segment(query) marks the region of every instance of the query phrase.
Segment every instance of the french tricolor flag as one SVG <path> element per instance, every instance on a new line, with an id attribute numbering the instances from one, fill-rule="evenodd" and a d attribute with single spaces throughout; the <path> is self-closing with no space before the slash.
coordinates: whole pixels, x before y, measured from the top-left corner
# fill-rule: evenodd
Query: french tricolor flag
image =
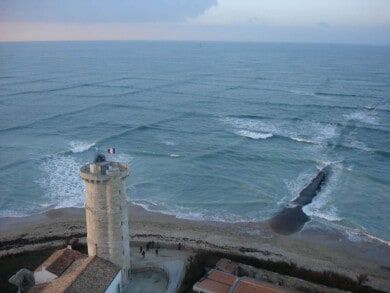
<path id="1" fill-rule="evenodd" d="M 115 148 L 108 148 L 107 151 L 108 154 L 115 154 Z"/>

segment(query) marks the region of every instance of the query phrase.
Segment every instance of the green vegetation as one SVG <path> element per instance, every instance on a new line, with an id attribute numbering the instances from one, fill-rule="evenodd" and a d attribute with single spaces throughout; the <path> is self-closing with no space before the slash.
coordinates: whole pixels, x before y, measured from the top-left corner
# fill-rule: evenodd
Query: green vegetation
<path id="1" fill-rule="evenodd" d="M 362 284 L 369 279 L 366 274 L 359 275 L 356 280 L 332 271 L 324 271 L 320 272 L 311 270 L 298 266 L 294 263 L 257 259 L 257 258 L 236 254 L 230 254 L 222 252 L 205 250 L 201 250 L 195 257 L 191 258 L 189 267 L 184 278 L 181 290 L 181 292 L 189 292 L 192 288 L 193 284 L 206 274 L 207 270 L 214 267 L 218 260 L 225 258 L 244 264 L 274 272 L 284 275 L 295 277 L 300 279 L 330 287 L 336 288 L 353 292 L 382 292 Z"/>

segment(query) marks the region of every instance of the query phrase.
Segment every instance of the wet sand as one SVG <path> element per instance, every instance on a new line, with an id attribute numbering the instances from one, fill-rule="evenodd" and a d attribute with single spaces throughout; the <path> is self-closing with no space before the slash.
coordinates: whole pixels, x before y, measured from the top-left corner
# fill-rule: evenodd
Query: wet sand
<path id="1" fill-rule="evenodd" d="M 287 236 L 275 233 L 271 228 L 268 222 L 230 223 L 184 220 L 168 215 L 146 211 L 141 207 L 129 204 L 129 225 L 131 241 L 138 242 L 157 241 L 167 246 L 173 246 L 180 242 L 187 248 L 201 248 L 221 250 L 234 253 L 240 253 L 260 258 L 292 262 L 310 269 L 318 271 L 329 270 L 338 272 L 354 278 L 361 273 L 367 273 L 370 280 L 367 285 L 390 292 L 390 248 L 387 244 L 376 241 L 352 242 L 343 233 L 335 229 L 313 221 L 307 222 L 303 230 L 297 233 Z M 16 253 L 61 244 L 66 237 L 77 237 L 85 240 L 85 209 L 75 208 L 62 209 L 52 210 L 42 214 L 19 218 L 0 218 L 0 256 L 10 253 Z"/>
<path id="2" fill-rule="evenodd" d="M 289 235 L 297 232 L 301 230 L 305 223 L 311 219 L 302 211 L 302 206 L 297 206 L 295 207 L 286 207 L 275 216 L 271 219 L 269 221 L 270 226 L 272 230 L 280 234 Z"/>

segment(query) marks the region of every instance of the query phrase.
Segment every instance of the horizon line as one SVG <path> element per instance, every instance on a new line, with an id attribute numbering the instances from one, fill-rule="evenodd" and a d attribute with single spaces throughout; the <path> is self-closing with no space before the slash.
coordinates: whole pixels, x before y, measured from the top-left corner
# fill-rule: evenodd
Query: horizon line
<path id="1" fill-rule="evenodd" d="M 223 40 L 201 39 L 197 40 L 193 39 L 57 39 L 44 39 L 40 40 L 0 40 L 0 43 L 44 43 L 77 42 L 170 42 L 197 43 L 201 42 L 206 43 L 235 43 L 268 44 L 284 44 L 288 45 L 295 44 L 318 45 L 345 45 L 358 46 L 389 47 L 390 43 L 378 43 L 356 42 L 337 42 L 315 41 L 278 41 L 256 40 Z"/>

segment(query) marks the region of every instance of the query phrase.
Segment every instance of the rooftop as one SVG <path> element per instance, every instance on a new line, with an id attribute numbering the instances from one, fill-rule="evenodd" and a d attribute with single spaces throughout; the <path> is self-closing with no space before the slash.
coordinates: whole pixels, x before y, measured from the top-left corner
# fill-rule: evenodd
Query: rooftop
<path id="1" fill-rule="evenodd" d="M 41 292 L 104 292 L 118 273 L 120 272 L 120 267 L 110 262 L 95 256 L 86 256 L 78 252 L 68 248 L 65 248 L 54 252 L 44 263 L 35 270 L 35 272 L 39 272 L 42 268 L 47 266 L 47 271 L 58 273 L 58 277 L 50 281 L 43 283 L 34 285 L 28 292 L 30 293 Z"/>
<path id="2" fill-rule="evenodd" d="M 231 288 L 238 278 L 235 276 L 228 273 L 223 272 L 216 270 L 211 270 L 207 276 L 198 282 L 193 286 L 194 291 L 198 292 L 211 293 L 229 293 Z"/>
<path id="3" fill-rule="evenodd" d="M 286 290 L 268 283 L 245 277 L 241 278 L 238 277 L 229 273 L 223 272 L 213 269 L 202 279 L 193 286 L 193 290 L 197 292 L 208 293 L 285 293 L 290 292 Z"/>
<path id="4" fill-rule="evenodd" d="M 46 267 L 46 270 L 58 276 L 62 275 L 62 274 L 75 260 L 83 257 L 83 255 L 79 252 L 75 250 L 65 248 L 57 251 L 52 254 L 42 265 L 42 266 Z M 36 271 L 40 269 L 38 267 Z"/>
<path id="5" fill-rule="evenodd" d="M 96 257 L 88 257 L 90 260 L 86 267 L 79 273 L 76 279 L 72 283 L 69 287 L 67 291 L 72 292 L 104 292 L 108 287 L 112 281 L 119 272 L 120 271 L 120 267 L 108 261 L 101 258 L 94 256 Z"/>

